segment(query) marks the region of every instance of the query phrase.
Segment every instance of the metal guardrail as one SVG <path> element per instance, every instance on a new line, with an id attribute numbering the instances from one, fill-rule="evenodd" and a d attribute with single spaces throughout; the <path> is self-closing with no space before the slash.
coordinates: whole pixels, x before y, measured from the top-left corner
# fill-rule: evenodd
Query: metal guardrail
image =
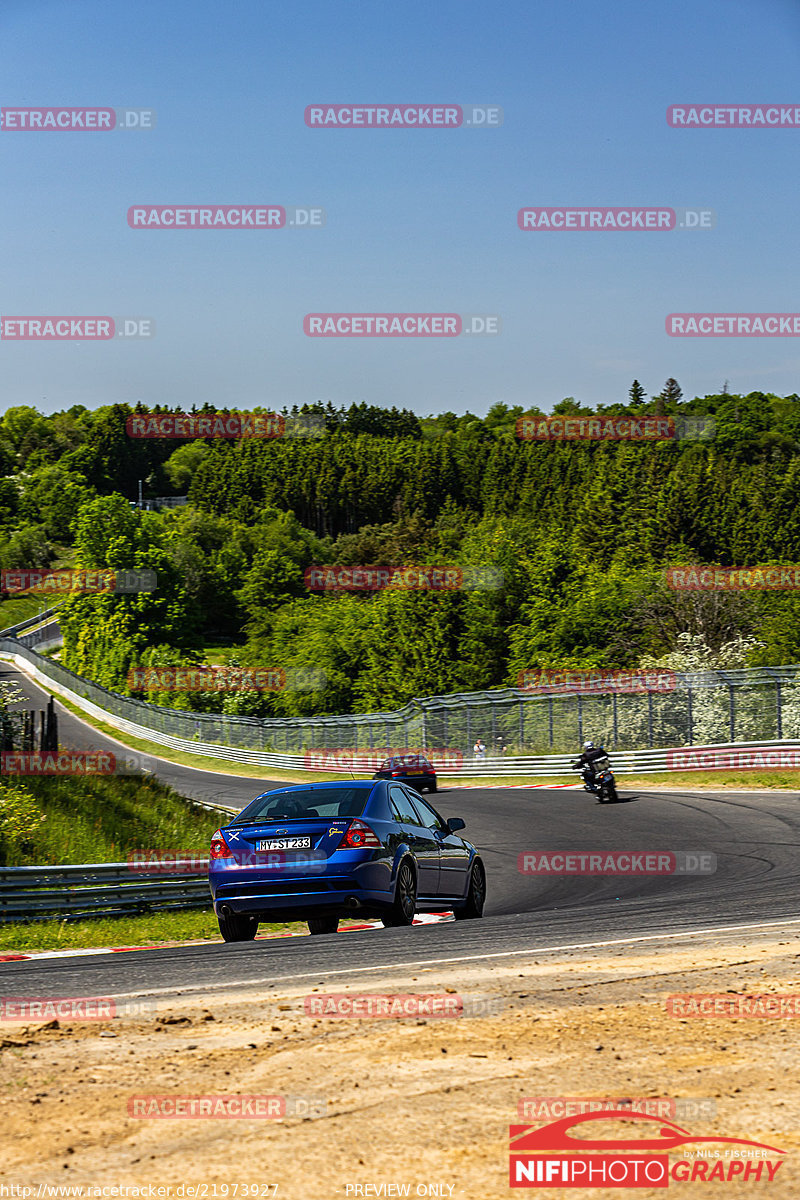
<path id="1" fill-rule="evenodd" d="M 212 908 L 206 869 L 197 867 L 181 872 L 171 870 L 167 879 L 163 871 L 141 871 L 124 862 L 59 866 L 0 867 L 0 924 L 27 921 L 137 915 L 144 913 Z"/>
<path id="2" fill-rule="evenodd" d="M 28 632 L 18 632 L 16 639 L 27 648 L 37 647 L 38 651 L 43 652 L 63 645 L 63 636 L 59 622 L 55 619 L 38 625 Z"/>
<path id="3" fill-rule="evenodd" d="M 721 770 L 729 759 L 732 770 L 749 755 L 762 754 L 764 768 L 787 767 L 800 768 L 800 740 L 762 741 L 755 742 L 720 743 L 635 751 L 609 751 L 614 772 L 619 775 L 677 771 L 708 768 L 712 757 L 716 758 Z M 454 779 L 469 777 L 516 775 L 546 777 L 561 776 L 579 779 L 569 764 L 579 753 L 577 746 L 572 754 L 488 757 L 482 760 L 470 758 L 461 765 L 438 762 L 434 753 L 431 760 L 439 777 Z M 384 760 L 384 756 L 375 757 L 309 752 L 302 756 L 228 751 L 226 755 L 248 763 L 287 770 L 300 770 L 334 774 L 346 779 L 348 775 L 372 775 Z M 226 748 L 219 748 L 221 757 Z"/>
<path id="4" fill-rule="evenodd" d="M 760 741 L 756 742 L 721 743 L 631 751 L 609 751 L 615 774 L 654 773 L 708 768 L 712 758 L 717 760 L 719 768 L 723 768 L 727 758 L 733 770 L 748 757 L 761 753 L 764 767 L 800 767 L 800 740 Z M 490 775 L 571 776 L 577 781 L 579 777 L 569 764 L 579 753 L 577 746 L 573 754 L 471 758 L 459 766 L 432 761 L 438 776 L 458 778 Z M 345 778 L 349 770 L 356 773 L 375 772 L 383 759 L 376 758 L 338 755 L 334 752 L 326 756 L 311 752 L 301 758 L 273 755 L 271 765 L 326 772 L 336 772 Z M 792 762 L 779 761 L 789 755 Z"/>
<path id="5" fill-rule="evenodd" d="M 166 870 L 145 870 L 128 863 L 108 863 L 50 866 L 0 867 L 0 923 L 59 919 L 76 920 L 169 911 L 209 909 L 211 905 L 206 867 L 195 864 L 189 869 L 179 871 L 177 862 Z M 800 764 L 800 740 L 765 743 L 712 744 L 708 746 L 614 754 L 613 769 L 617 775 L 645 772 L 692 769 L 692 756 L 699 760 L 711 757 L 724 767 L 728 758 L 733 768 L 746 757 L 752 767 L 756 756 L 761 756 L 765 768 Z M 439 774 L 479 775 L 484 774 L 568 775 L 578 779 L 559 756 L 483 761 L 457 771 L 439 770 Z M 353 760 L 352 772 L 373 771 L 374 762 Z M 203 803 L 203 808 L 234 812 L 225 806 Z M 325 769 L 344 775 L 343 766 L 332 764 Z M 668 756 L 681 756 L 679 765 L 667 763 Z M 779 761 L 789 756 L 789 765 Z M 270 756 L 285 759 L 289 756 Z"/>
<path id="6" fill-rule="evenodd" d="M 51 607 L 36 614 L 13 626 L 0 630 L 0 637 L 5 638 L 17 638 L 21 632 L 32 629 L 37 626 L 43 623 L 47 623 L 61 605 L 59 604 Z M 57 617 L 54 623 L 57 624 Z"/>
<path id="7" fill-rule="evenodd" d="M 252 722 L 245 718 L 217 715 L 218 736 L 228 735 L 227 741 L 202 741 L 175 736 L 152 727 L 147 721 L 151 713 L 193 720 L 200 714 L 178 713 L 116 695 L 10 639 L 0 638 L 0 658 L 10 658 L 35 680 L 122 733 L 189 754 L 269 768 L 338 773 L 373 773 L 386 755 L 382 750 L 360 751 L 328 749 L 324 752 L 309 749 L 296 754 L 232 745 L 241 724 L 285 724 L 279 721 Z M 800 740 L 762 737 L 750 740 L 734 740 L 624 750 L 605 743 L 612 756 L 615 773 L 624 774 L 689 769 L 672 763 L 678 753 L 745 751 L 764 748 L 764 752 L 800 751 Z M 439 775 L 452 778 L 488 775 L 564 776 L 575 777 L 568 766 L 580 742 L 574 742 L 574 751 L 555 754 L 487 756 L 483 761 L 465 755 L 461 767 L 432 759 Z M 793 677 L 800 667 L 769 668 L 776 674 Z M 87 698 L 83 685 L 88 685 L 103 703 L 98 704 Z M 346 723 L 357 718 L 316 718 L 322 721 Z M 114 701 L 139 720 L 121 716 Z M 443 746 L 429 739 L 411 744 Z M 796 755 L 795 767 L 800 765 L 800 755 Z M 746 671 L 726 674 L 749 675 Z"/>
<path id="8" fill-rule="evenodd" d="M 68 697 L 85 711 L 121 730 L 154 742 L 196 754 L 269 765 L 271 755 L 297 756 L 314 749 L 350 749 L 366 755 L 397 753 L 400 748 L 426 745 L 468 752 L 479 735 L 493 750 L 501 740 L 518 756 L 529 750 L 567 753 L 587 736 L 603 741 L 614 752 L 712 742 L 777 741 L 800 734 L 800 664 L 748 669 L 699 671 L 679 674 L 675 690 L 640 694 L 531 693 L 517 687 L 417 698 L 396 711 L 284 718 L 260 718 L 170 709 L 112 692 L 14 639 L 0 635 L 0 657 L 9 657 L 50 690 Z M 32 631 L 29 640 L 38 643 L 38 632 Z"/>

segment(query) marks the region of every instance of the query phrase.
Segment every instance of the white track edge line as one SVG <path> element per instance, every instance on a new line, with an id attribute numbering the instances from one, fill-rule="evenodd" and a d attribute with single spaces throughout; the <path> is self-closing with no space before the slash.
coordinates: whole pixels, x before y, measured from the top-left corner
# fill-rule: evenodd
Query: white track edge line
<path id="1" fill-rule="evenodd" d="M 629 945 L 650 941 L 686 939 L 700 935 L 763 929 L 800 924 L 800 918 L 788 918 L 775 921 L 695 929 L 672 933 L 663 932 L 618 939 L 579 943 L 460 956 L 456 956 L 352 968 L 339 970 L 327 970 L 323 968 L 277 979 L 273 976 L 249 980 L 243 980 L 203 987 L 153 989 L 147 992 L 111 993 L 109 998 L 124 999 L 163 995 L 182 995 L 187 993 L 234 988 L 244 989 L 269 983 L 282 984 L 298 980 L 316 978 L 320 975 L 333 976 L 400 969 L 416 969 L 423 966 L 475 961 L 556 953 L 565 951 Z"/>

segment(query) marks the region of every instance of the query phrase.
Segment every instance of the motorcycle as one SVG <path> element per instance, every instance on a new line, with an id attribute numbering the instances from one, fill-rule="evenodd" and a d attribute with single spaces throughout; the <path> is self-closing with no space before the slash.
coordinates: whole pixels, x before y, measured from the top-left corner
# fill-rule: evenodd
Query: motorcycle
<path id="1" fill-rule="evenodd" d="M 572 769 L 580 771 L 584 784 L 584 789 L 598 796 L 600 803 L 619 801 L 615 783 L 615 779 L 608 756 L 593 760 L 592 767 L 594 774 L 594 781 L 589 783 L 589 768 L 576 760 L 572 765 Z"/>

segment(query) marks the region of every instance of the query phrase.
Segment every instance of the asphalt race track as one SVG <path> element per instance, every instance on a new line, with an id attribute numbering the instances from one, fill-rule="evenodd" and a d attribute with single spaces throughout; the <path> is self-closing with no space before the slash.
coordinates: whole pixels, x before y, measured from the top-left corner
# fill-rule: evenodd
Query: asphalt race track
<path id="1" fill-rule="evenodd" d="M 611 942 L 800 919 L 799 847 L 800 843 L 800 796 L 788 793 L 715 794 L 641 793 L 626 790 L 622 777 L 619 804 L 601 805 L 587 793 L 569 790 L 442 788 L 434 801 L 445 817 L 460 815 L 468 822 L 465 833 L 481 850 L 487 870 L 489 892 L 484 920 L 251 943 L 206 945 L 0 964 L 2 991 L 5 996 L 43 995 L 166 996 L 304 979 L 331 980 L 364 971 L 378 979 L 385 968 L 505 958 L 590 943 Z M 708 851 L 717 856 L 717 871 L 712 875 L 644 877 L 551 877 L 522 875 L 516 867 L 519 853 L 531 851 Z M 269 786 L 270 780 L 235 779 L 151 759 L 157 777 L 185 795 L 239 806 Z M 119 750 L 119 746 L 66 712 L 57 701 L 61 741 L 74 747 Z M 45 693 L 3 663 L 0 679 L 14 679 L 37 708 L 44 707 Z"/>

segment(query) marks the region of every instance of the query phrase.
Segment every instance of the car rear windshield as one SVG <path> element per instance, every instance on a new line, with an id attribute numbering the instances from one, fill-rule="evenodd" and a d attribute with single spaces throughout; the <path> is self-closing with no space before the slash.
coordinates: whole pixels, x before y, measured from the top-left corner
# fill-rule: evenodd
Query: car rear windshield
<path id="1" fill-rule="evenodd" d="M 283 820 L 300 820 L 317 817 L 328 819 L 335 818 L 359 817 L 362 813 L 371 789 L 344 786 L 339 788 L 268 793 L 256 798 L 243 810 L 232 824 L 237 825 L 260 821 Z"/>
<path id="2" fill-rule="evenodd" d="M 380 769 L 381 770 L 394 770 L 406 767 L 413 767 L 427 765 L 427 759 L 420 755 L 409 755 L 407 756 L 400 756 L 385 760 Z"/>

